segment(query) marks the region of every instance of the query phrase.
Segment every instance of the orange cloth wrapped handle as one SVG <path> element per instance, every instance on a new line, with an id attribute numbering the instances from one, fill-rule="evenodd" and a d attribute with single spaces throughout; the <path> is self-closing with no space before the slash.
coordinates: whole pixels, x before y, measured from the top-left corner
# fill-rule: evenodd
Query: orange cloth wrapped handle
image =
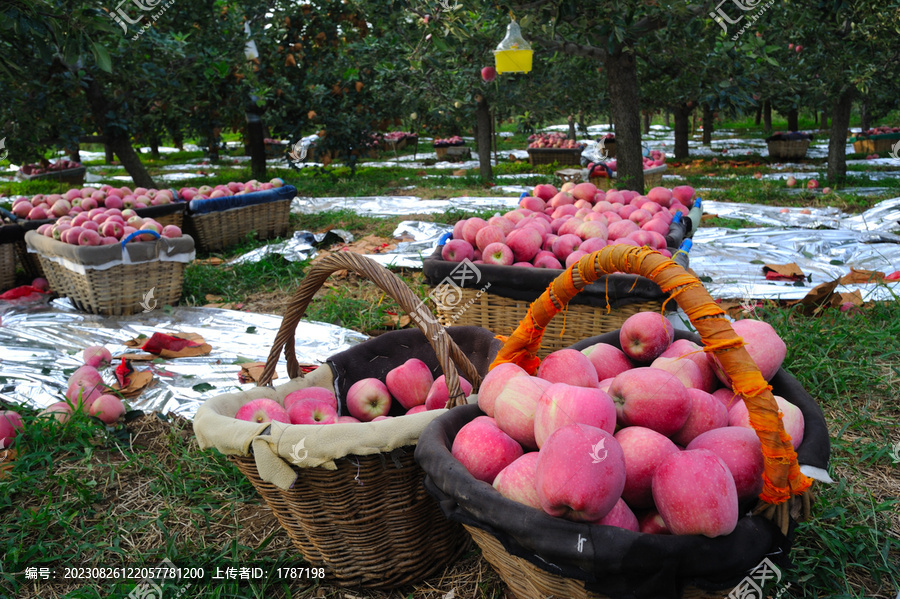
<path id="1" fill-rule="evenodd" d="M 533 375 L 540 363 L 537 354 L 546 325 L 585 286 L 603 275 L 621 272 L 641 275 L 652 280 L 683 309 L 702 338 L 705 351 L 715 353 L 723 369 L 732 378 L 734 392 L 743 397 L 749 412 L 750 424 L 760 437 L 765 463 L 761 500 L 776 505 L 786 502 L 794 495 L 802 495 L 813 481 L 801 473 L 789 435 L 785 432 L 779 411 L 769 386 L 721 310 L 705 289 L 700 281 L 672 260 L 653 250 L 622 245 L 608 247 L 583 257 L 559 276 L 531 306 L 527 314 L 499 352 L 491 368 L 501 363 L 514 362 Z"/>

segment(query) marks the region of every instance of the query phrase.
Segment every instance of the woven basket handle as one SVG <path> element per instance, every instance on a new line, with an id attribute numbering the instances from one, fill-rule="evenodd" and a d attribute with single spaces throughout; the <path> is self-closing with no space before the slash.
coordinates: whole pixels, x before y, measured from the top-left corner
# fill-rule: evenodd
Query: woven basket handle
<path id="1" fill-rule="evenodd" d="M 719 307 L 714 301 L 697 278 L 673 261 L 650 249 L 616 244 L 583 257 L 559 276 L 531 306 L 525 317 L 500 351 L 491 367 L 504 362 L 516 363 L 532 374 L 540 363 L 537 355 L 544 329 L 554 315 L 565 309 L 568 302 L 587 285 L 603 275 L 619 272 L 642 275 L 652 280 L 684 310 L 701 337 L 706 351 L 715 353 L 725 371 L 732 378 L 734 391 L 743 396 L 749 412 L 751 424 L 761 441 L 765 464 L 761 499 L 768 504 L 776 505 L 785 503 L 794 495 L 802 495 L 810 486 L 812 481 L 801 473 L 790 438 L 786 433 L 770 387 Z M 787 527 L 785 512 L 779 514 Z"/>
<path id="2" fill-rule="evenodd" d="M 341 252 L 326 257 L 313 265 L 290 301 L 258 384 L 260 386 L 268 385 L 273 380 L 276 366 L 283 349 L 287 362 L 288 374 L 292 379 L 302 375 L 295 351 L 295 330 L 314 295 L 332 273 L 342 270 L 350 270 L 372 281 L 396 301 L 420 328 L 434 350 L 446 378 L 450 399 L 448 406 L 452 408 L 465 402 L 465 396 L 460 385 L 457 367 L 464 377 L 471 382 L 476 391 L 482 380 L 473 364 L 434 317 L 430 310 L 417 298 L 402 280 L 373 260 L 352 252 Z"/>

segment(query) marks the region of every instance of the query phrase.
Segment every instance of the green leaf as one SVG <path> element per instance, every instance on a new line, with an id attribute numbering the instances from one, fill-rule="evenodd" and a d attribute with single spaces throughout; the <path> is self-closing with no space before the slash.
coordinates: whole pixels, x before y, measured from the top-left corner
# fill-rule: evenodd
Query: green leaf
<path id="1" fill-rule="evenodd" d="M 767 62 L 772 65 L 777 67 L 780 65 L 779 64 L 774 58 L 767 56 L 766 59 Z"/>
<path id="2" fill-rule="evenodd" d="M 750 260 L 750 264 L 754 264 L 763 265 L 765 264 L 765 262 L 761 260 L 756 259 L 751 261 Z"/>
<path id="3" fill-rule="evenodd" d="M 96 42 L 92 41 L 91 43 L 91 47 L 94 58 L 100 68 L 105 72 L 112 73 L 112 64 L 110 56 L 108 52 L 104 46 Z"/>
<path id="4" fill-rule="evenodd" d="M 257 328 L 255 326 L 251 326 L 246 329 L 246 333 L 250 334 L 254 334 L 257 332 Z"/>
<path id="5" fill-rule="evenodd" d="M 830 261 L 829 264 L 839 266 L 841 266 L 845 264 L 843 261 L 835 259 L 834 259 Z"/>
<path id="6" fill-rule="evenodd" d="M 199 392 L 205 392 L 217 388 L 209 383 L 200 383 L 192 387 L 193 390 Z"/>

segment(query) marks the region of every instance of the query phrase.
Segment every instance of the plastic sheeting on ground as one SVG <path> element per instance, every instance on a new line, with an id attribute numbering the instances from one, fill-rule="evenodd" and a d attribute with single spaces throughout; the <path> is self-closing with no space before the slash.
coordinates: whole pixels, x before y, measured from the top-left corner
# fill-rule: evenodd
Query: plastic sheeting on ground
<path id="1" fill-rule="evenodd" d="M 846 229 L 858 231 L 885 232 L 900 232 L 900 197 L 881 201 L 873 207 L 860 214 L 849 214 L 832 207 L 821 208 L 809 207 L 784 207 L 750 204 L 704 201 L 703 206 L 705 214 L 713 214 L 725 218 L 743 219 L 760 225 L 785 226 L 808 228 L 826 227 L 832 229 Z"/>
<path id="2" fill-rule="evenodd" d="M 351 210 L 357 214 L 376 217 L 384 217 L 415 214 L 442 214 L 452 209 L 469 210 L 496 210 L 504 212 L 514 209 L 518 204 L 518 197 L 459 197 L 442 200 L 425 200 L 412 196 L 371 196 L 367 197 L 339 197 L 317 198 L 298 197 L 292 201 L 291 211 L 295 213 L 309 214 L 331 210 Z"/>
<path id="3" fill-rule="evenodd" d="M 694 235 L 694 244 L 690 254 L 690 268 L 704 279 L 706 288 L 714 297 L 737 298 L 801 299 L 816 285 L 831 281 L 849 273 L 851 267 L 890 273 L 900 269 L 900 236 L 882 233 L 872 233 L 847 230 L 829 230 L 766 228 L 733 230 L 721 228 L 701 228 Z M 805 275 L 811 275 L 812 279 L 796 284 L 784 281 L 767 281 L 762 269 L 763 264 L 783 264 L 796 263 Z M 864 299 L 896 299 L 900 291 L 900 284 L 894 283 L 888 286 L 867 284 L 842 286 L 839 291 L 860 290 Z"/>
<path id="4" fill-rule="evenodd" d="M 91 315 L 74 310 L 68 300 L 60 299 L 47 305 L 17 306 L 0 305 L 3 311 L 0 342 L 3 352 L 0 362 L 0 397 L 8 402 L 42 408 L 62 399 L 66 389 L 68 375 L 82 364 L 81 352 L 90 345 L 102 345 L 109 349 L 114 357 L 130 351 L 123 343 L 141 334 L 191 332 L 201 335 L 212 348 L 212 353 L 203 357 L 168 359 L 159 363 L 147 362 L 154 374 L 154 384 L 138 398 L 127 402 L 134 409 L 174 412 L 190 418 L 206 398 L 249 386 L 239 384 L 240 361 L 265 361 L 282 321 L 281 316 L 208 308 L 177 307 L 168 312 L 161 309 L 126 317 L 106 317 Z M 296 331 L 297 360 L 302 364 L 320 364 L 333 354 L 365 340 L 365 335 L 333 325 L 302 321 Z M 287 380 L 286 366 L 282 358 L 276 371 L 282 382 Z M 104 379 L 112 383 L 111 369 L 106 369 Z"/>

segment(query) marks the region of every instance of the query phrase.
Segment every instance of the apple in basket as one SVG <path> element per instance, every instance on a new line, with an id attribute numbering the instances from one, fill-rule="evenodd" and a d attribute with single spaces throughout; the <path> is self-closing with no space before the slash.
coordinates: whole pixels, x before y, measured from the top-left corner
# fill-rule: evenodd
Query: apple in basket
<path id="1" fill-rule="evenodd" d="M 691 410 L 685 425 L 670 438 L 679 445 L 685 447 L 695 438 L 701 434 L 711 430 L 728 426 L 728 411 L 719 399 L 704 391 L 694 388 L 688 388 L 688 393 L 691 398 Z"/>
<path id="2" fill-rule="evenodd" d="M 564 426 L 577 423 L 591 425 L 611 433 L 615 432 L 616 420 L 615 406 L 611 398 L 606 392 L 599 389 L 574 386 L 563 383 L 554 383 L 539 398 L 534 420 L 534 435 L 537 446 L 542 447 L 547 438 L 554 432 Z"/>
<path id="3" fill-rule="evenodd" d="M 277 401 L 267 398 L 257 398 L 241 406 L 235 415 L 235 418 L 256 423 L 265 423 L 273 421 L 277 421 L 290 424 L 290 418 L 286 410 Z"/>
<path id="4" fill-rule="evenodd" d="M 492 484 L 499 473 L 510 464 L 523 455 L 522 447 L 512 438 L 500 429 L 492 418 L 480 415 L 461 428 L 452 442 L 451 453 L 466 469 L 476 479 Z"/>
<path id="5" fill-rule="evenodd" d="M 401 365 L 396 367 L 387 373 L 385 384 L 392 397 L 398 401 L 404 408 L 408 410 L 416 406 L 425 404 L 426 398 L 434 382 L 434 378 L 432 372 L 424 362 L 416 358 L 411 358 Z"/>
<path id="6" fill-rule="evenodd" d="M 329 389 L 321 387 L 308 387 L 289 393 L 283 400 L 283 405 L 286 410 L 290 410 L 293 403 L 303 399 L 312 399 L 329 403 L 336 411 L 338 407 L 338 402 L 334 393 Z"/>
<path id="7" fill-rule="evenodd" d="M 449 401 L 449 390 L 446 383 L 445 375 L 440 375 L 434 382 L 428 392 L 425 402 L 426 410 L 444 409 Z M 463 377 L 459 377 L 460 386 L 465 396 L 470 395 L 473 388 L 470 382 Z"/>
<path id="8" fill-rule="evenodd" d="M 652 487 L 652 477 L 658 467 L 667 457 L 680 451 L 673 441 L 661 434 L 646 427 L 630 426 L 618 431 L 615 436 L 623 451 L 626 467 L 626 482 L 621 496 L 633 509 L 653 507 Z"/>
<path id="9" fill-rule="evenodd" d="M 539 453 L 536 476 L 537 493 L 544 511 L 551 515 L 582 522 L 594 522 L 608 514 L 620 498 L 625 485 L 626 469 L 623 451 L 613 436 L 606 431 L 584 424 L 571 424 L 558 429 L 547 438 Z"/>
<path id="10" fill-rule="evenodd" d="M 493 480 L 493 486 L 502 496 L 539 510 L 542 509 L 536 488 L 536 471 L 539 452 L 532 451 L 524 454 L 501 470 Z"/>
<path id="11" fill-rule="evenodd" d="M 596 387 L 598 381 L 596 370 L 588 357 L 580 351 L 572 349 L 562 349 L 549 354 L 541 363 L 537 372 L 538 377 L 554 383 L 562 383 L 582 387 Z"/>
<path id="12" fill-rule="evenodd" d="M 489 416 L 493 417 L 496 399 L 502 391 L 510 378 L 521 376 L 529 376 L 527 372 L 516 364 L 510 363 L 503 363 L 497 365 L 485 376 L 479 389 L 478 398 L 478 404 L 481 410 Z"/>
<path id="13" fill-rule="evenodd" d="M 609 512 L 594 524 L 609 526 L 613 526 L 636 532 L 640 532 L 640 528 L 638 520 L 636 516 L 629 506 L 620 498 Z"/>
<path id="14" fill-rule="evenodd" d="M 805 430 L 805 423 L 802 410 L 784 398 L 776 395 L 774 397 L 778 408 L 782 415 L 783 424 L 785 431 L 791 438 L 792 446 L 796 450 L 802 442 Z M 749 421 L 749 413 L 744 400 L 740 398 L 728 412 L 728 426 L 752 428 Z"/>
<path id="15" fill-rule="evenodd" d="M 687 388 L 699 389 L 703 384 L 703 376 L 699 367 L 693 361 L 686 359 L 672 358 L 668 358 L 660 356 L 651 362 L 650 367 L 667 371 L 676 376 L 682 383 Z"/>
<path id="16" fill-rule="evenodd" d="M 764 460 L 758 435 L 753 429 L 739 426 L 729 426 L 708 431 L 698 436 L 688 444 L 687 450 L 706 449 L 717 455 L 726 465 L 733 476 L 739 501 L 750 499 L 759 495 L 762 489 L 762 476 L 764 469 Z"/>
<path id="17" fill-rule="evenodd" d="M 662 358 L 682 358 L 691 360 L 698 366 L 702 379 L 702 384 L 696 388 L 712 393 L 719 385 L 719 381 L 714 371 L 706 354 L 701 346 L 687 339 L 680 339 L 673 342 L 660 356 Z"/>
<path id="18" fill-rule="evenodd" d="M 535 436 L 535 418 L 541 396 L 554 384 L 538 377 L 511 377 L 497 396 L 494 405 L 494 416 L 497 426 L 507 434 L 525 447 L 534 449 L 538 447 Z"/>
<path id="19" fill-rule="evenodd" d="M 463 239 L 453 239 L 446 242 L 441 252 L 443 260 L 454 262 L 461 262 L 465 260 L 474 260 L 474 249 L 472 245 Z"/>
<path id="20" fill-rule="evenodd" d="M 303 424 L 307 425 L 318 424 L 329 424 L 336 423 L 338 416 L 336 411 L 330 402 L 307 398 L 293 402 L 287 411 L 291 424 Z"/>
<path id="21" fill-rule="evenodd" d="M 652 489 L 654 501 L 666 525 L 674 535 L 691 535 L 700 534 L 711 537 L 730 534 L 736 527 L 739 514 L 738 498 L 733 476 L 725 463 L 714 452 L 704 449 L 693 449 L 670 455 L 657 468 L 652 480 Z"/>
<path id="22" fill-rule="evenodd" d="M 732 323 L 732 328 L 737 335 L 743 339 L 745 348 L 759 369 L 763 377 L 768 381 L 774 376 L 781 366 L 786 356 L 786 345 L 771 325 L 765 322 L 753 319 L 743 319 Z M 709 358 L 714 371 L 722 383 L 727 387 L 732 387 L 731 378 L 725 373 L 714 354 L 710 354 Z"/>
<path id="23" fill-rule="evenodd" d="M 645 512 L 638 518 L 640 530 L 641 533 L 646 534 L 672 534 L 666 525 L 663 519 L 657 510 L 652 509 Z"/>
<path id="24" fill-rule="evenodd" d="M 350 415 L 363 422 L 369 422 L 380 416 L 388 415 L 391 405 L 391 396 L 385 384 L 376 378 L 365 378 L 354 383 L 348 390 L 346 402 Z"/>
<path id="25" fill-rule="evenodd" d="M 582 353 L 587 356 L 595 369 L 598 381 L 612 378 L 624 371 L 630 370 L 634 365 L 623 351 L 613 345 L 602 343 L 598 343 L 582 350 Z"/>
<path id="26" fill-rule="evenodd" d="M 687 421 L 691 407 L 691 398 L 686 388 L 673 374 L 659 369 L 642 367 L 624 372 L 616 376 L 610 385 L 608 392 L 616 404 L 619 424 L 626 426 L 645 426 L 666 436 L 670 436 L 679 431 Z"/>
<path id="27" fill-rule="evenodd" d="M 620 329 L 620 343 L 623 351 L 632 360 L 646 363 L 651 362 L 658 357 L 667 349 L 674 339 L 674 328 L 665 316 L 655 312 L 640 312 L 627 318 Z"/>

